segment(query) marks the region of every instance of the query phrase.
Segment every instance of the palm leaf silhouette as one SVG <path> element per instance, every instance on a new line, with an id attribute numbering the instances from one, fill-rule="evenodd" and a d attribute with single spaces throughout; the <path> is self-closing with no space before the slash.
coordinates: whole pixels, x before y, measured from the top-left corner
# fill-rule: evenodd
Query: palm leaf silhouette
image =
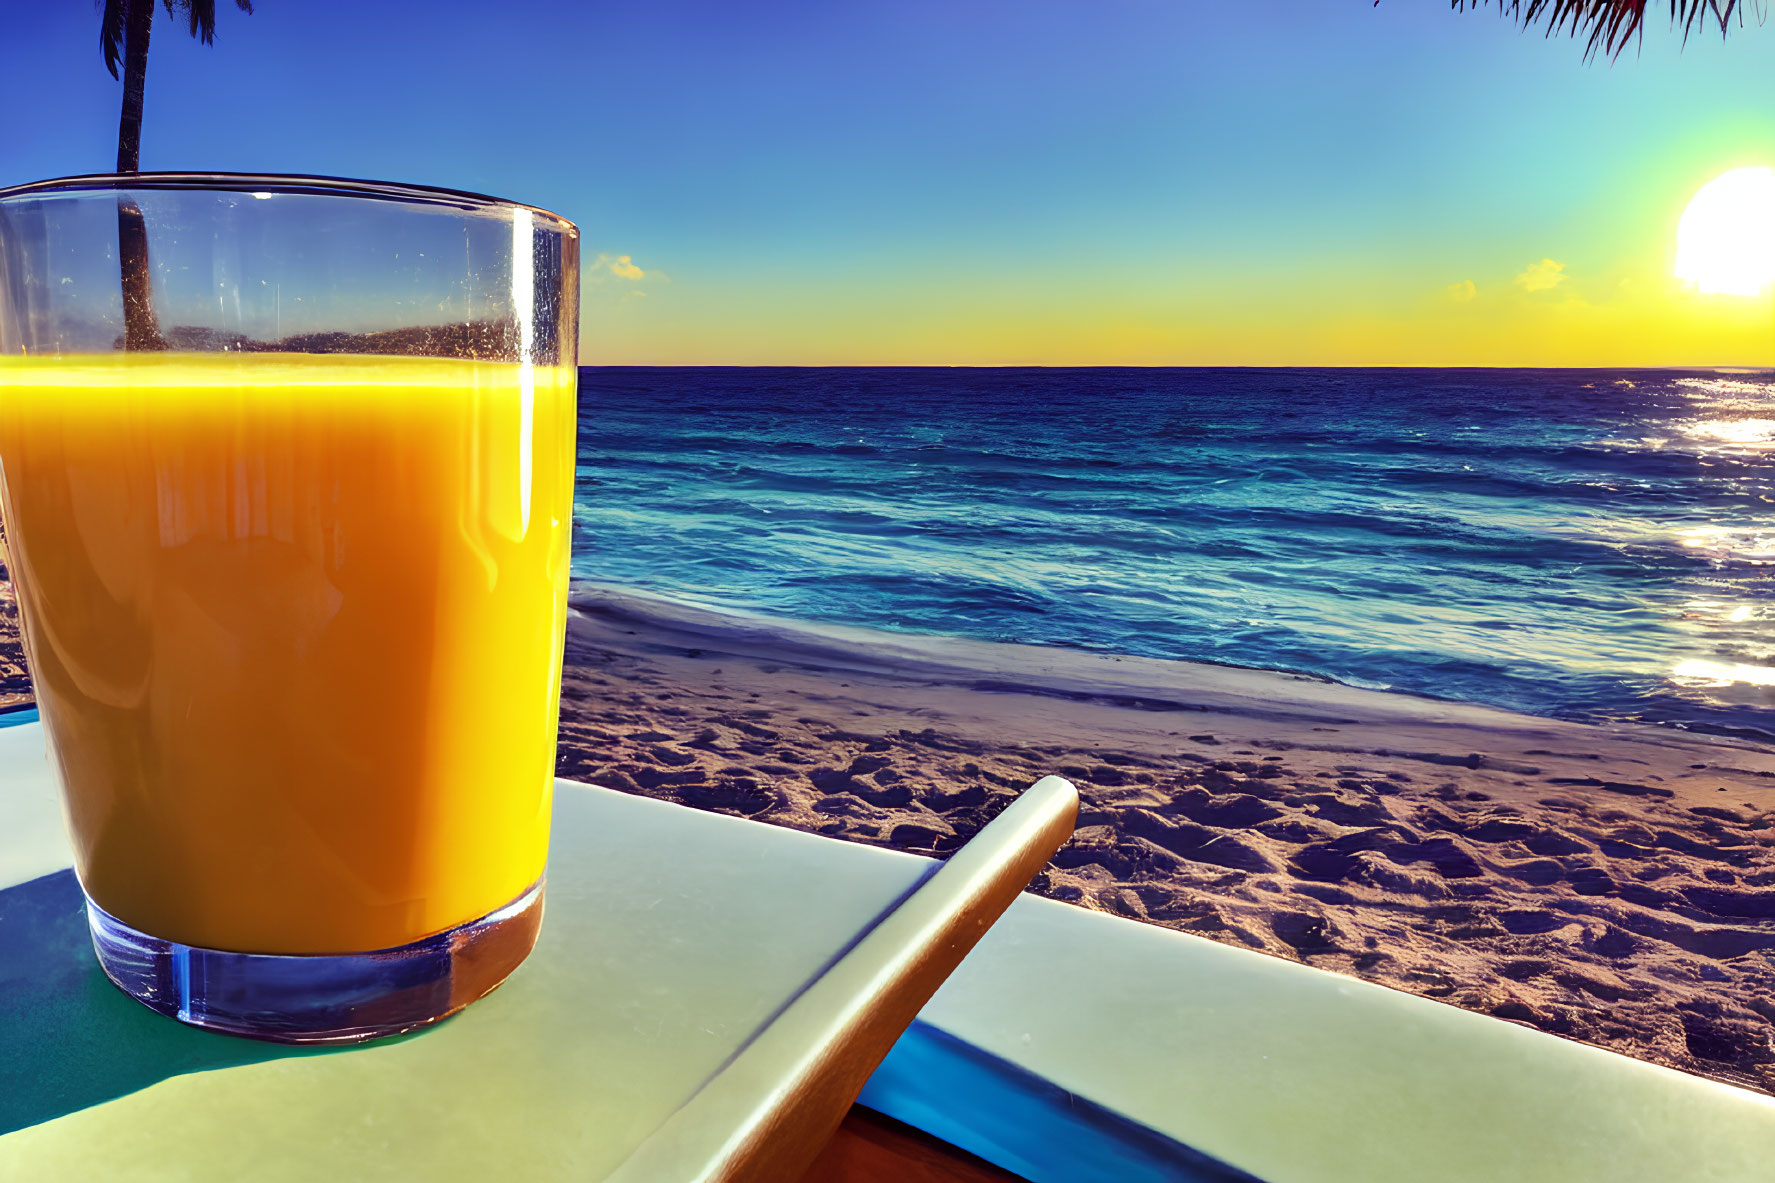
<path id="1" fill-rule="evenodd" d="M 1500 11 L 1525 27 L 1543 24 L 1549 37 L 1567 30 L 1573 38 L 1586 37 L 1585 60 L 1590 60 L 1600 53 L 1616 58 L 1629 41 L 1642 33 L 1648 0 L 1496 0 Z M 1682 26 L 1684 41 L 1695 30 L 1715 23 L 1724 36 L 1734 15 L 1742 26 L 1742 5 L 1739 0 L 1669 0 L 1672 27 Z M 1458 11 L 1487 6 L 1492 0 L 1451 0 L 1451 7 Z"/>

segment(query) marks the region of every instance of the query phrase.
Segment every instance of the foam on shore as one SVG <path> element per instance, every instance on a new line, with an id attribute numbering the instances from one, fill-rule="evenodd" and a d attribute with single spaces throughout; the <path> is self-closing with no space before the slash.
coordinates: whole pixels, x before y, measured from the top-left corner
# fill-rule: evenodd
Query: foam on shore
<path id="1" fill-rule="evenodd" d="M 1745 763 L 1747 772 L 1775 769 L 1775 751 L 1748 741 L 1643 725 L 1574 723 L 1476 705 L 1348 686 L 1315 676 L 1206 663 L 1116 655 L 1047 646 L 1002 643 L 791 620 L 686 601 L 634 588 L 579 581 L 570 597 L 582 636 L 633 637 L 627 644 L 652 652 L 700 652 L 805 669 L 816 674 L 868 676 L 944 690 L 1047 697 L 1146 712 L 1211 715 L 1248 743 L 1346 753 L 1363 753 L 1533 774 L 1548 742 L 1619 746 L 1625 759 L 1655 764 L 1680 779 L 1696 761 Z"/>

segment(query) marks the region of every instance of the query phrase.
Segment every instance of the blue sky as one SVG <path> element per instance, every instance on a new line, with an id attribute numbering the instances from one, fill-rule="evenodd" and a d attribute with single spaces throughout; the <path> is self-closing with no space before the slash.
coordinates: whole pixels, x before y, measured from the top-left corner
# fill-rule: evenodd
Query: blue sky
<path id="1" fill-rule="evenodd" d="M 1572 41 L 1521 33 L 1491 10 L 1458 15 L 1436 0 L 1291 0 L 1255 5 L 1179 0 L 903 0 L 614 3 L 260 0 L 250 18 L 223 3 L 215 46 L 200 47 L 163 15 L 156 27 L 142 154 L 143 168 L 312 172 L 463 187 L 544 205 L 581 224 L 588 270 L 584 315 L 585 360 L 621 362 L 1746 363 L 1775 361 L 1767 301 L 1691 297 L 1666 286 L 1676 218 L 1696 186 L 1731 167 L 1775 163 L 1775 28 L 1687 46 L 1654 20 L 1640 53 L 1586 66 Z M 71 2 L 10 11 L 0 101 L 16 114 L 0 147 L 0 182 L 109 169 L 120 97 L 97 52 L 97 7 Z M 1520 278 L 1550 258 L 1558 285 L 1534 290 Z"/>

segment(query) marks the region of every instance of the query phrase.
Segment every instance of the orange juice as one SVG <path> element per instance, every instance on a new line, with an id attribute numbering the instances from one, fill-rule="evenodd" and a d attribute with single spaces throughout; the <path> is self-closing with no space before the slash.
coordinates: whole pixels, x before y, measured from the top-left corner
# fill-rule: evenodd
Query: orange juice
<path id="1" fill-rule="evenodd" d="M 517 898 L 542 876 L 546 854 L 568 571 L 575 429 L 575 372 L 565 368 L 445 359 L 223 352 L 0 359 L 0 497 L 37 697 L 62 779 L 81 882 L 96 904 L 136 929 L 174 942 L 246 953 L 340 953 L 398 946 L 482 916 Z"/>

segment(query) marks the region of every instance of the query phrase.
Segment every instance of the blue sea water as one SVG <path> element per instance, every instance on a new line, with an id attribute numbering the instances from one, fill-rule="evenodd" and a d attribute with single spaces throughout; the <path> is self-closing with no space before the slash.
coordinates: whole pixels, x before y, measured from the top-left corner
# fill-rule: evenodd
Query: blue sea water
<path id="1" fill-rule="evenodd" d="M 582 371 L 574 574 L 720 605 L 812 620 L 1307 672 L 1350 683 L 1586 720 L 1631 720 L 1775 739 L 1775 374 L 1698 371 L 775 368 L 589 368 Z"/>

